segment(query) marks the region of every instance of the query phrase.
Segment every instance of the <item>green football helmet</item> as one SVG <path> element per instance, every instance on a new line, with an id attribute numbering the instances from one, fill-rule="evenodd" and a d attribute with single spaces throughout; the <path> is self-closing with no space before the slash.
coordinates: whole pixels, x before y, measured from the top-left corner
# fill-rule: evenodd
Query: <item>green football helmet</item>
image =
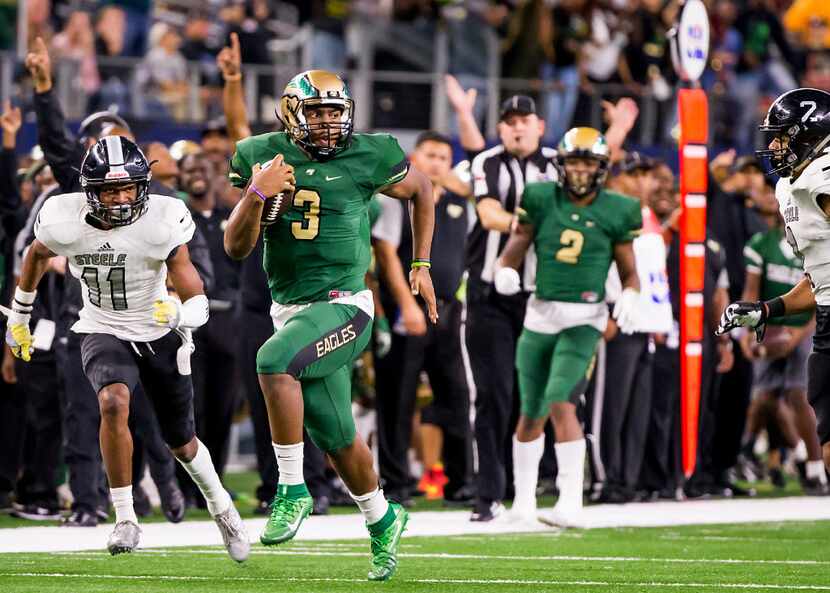
<path id="1" fill-rule="evenodd" d="M 554 161 L 562 186 L 571 194 L 579 198 L 587 196 L 602 188 L 608 175 L 610 160 L 610 150 L 603 135 L 598 130 L 588 127 L 577 127 L 571 129 L 564 135 L 557 148 L 557 154 Z M 575 158 L 589 159 L 597 161 L 599 165 L 595 173 L 588 175 L 568 175 L 565 166 L 566 160 Z"/>
<path id="2" fill-rule="evenodd" d="M 313 157 L 319 159 L 330 158 L 347 147 L 350 142 L 353 131 L 354 102 L 344 81 L 334 73 L 323 70 L 309 70 L 296 75 L 286 86 L 279 104 L 278 116 L 293 141 Z M 343 111 L 339 123 L 326 123 L 308 124 L 305 109 L 324 106 L 338 107 Z M 339 135 L 334 143 L 329 140 L 326 144 L 316 143 L 312 140 L 313 133 L 322 130 L 327 132 L 330 138 L 333 133 Z"/>

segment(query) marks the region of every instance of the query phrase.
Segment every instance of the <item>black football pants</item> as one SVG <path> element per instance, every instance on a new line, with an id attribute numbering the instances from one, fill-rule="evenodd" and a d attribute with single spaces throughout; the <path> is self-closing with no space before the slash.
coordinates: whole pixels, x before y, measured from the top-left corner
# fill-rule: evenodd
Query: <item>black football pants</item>
<path id="1" fill-rule="evenodd" d="M 476 481 L 478 498 L 487 501 L 502 500 L 506 497 L 508 480 L 512 486 L 512 438 L 518 416 L 518 384 L 515 369 L 516 344 L 522 330 L 525 311 L 525 305 L 513 298 L 507 299 L 492 294 L 481 299 L 471 299 L 467 309 L 466 332 L 466 343 L 476 389 L 474 431 L 478 457 L 478 470 Z"/>
<path id="2" fill-rule="evenodd" d="M 649 335 L 644 333 L 626 334 L 618 333 L 616 337 L 604 345 L 605 372 L 600 446 L 605 474 L 605 487 L 632 491 L 636 488 L 642 463 L 651 411 L 652 387 L 652 354 L 649 347 Z"/>

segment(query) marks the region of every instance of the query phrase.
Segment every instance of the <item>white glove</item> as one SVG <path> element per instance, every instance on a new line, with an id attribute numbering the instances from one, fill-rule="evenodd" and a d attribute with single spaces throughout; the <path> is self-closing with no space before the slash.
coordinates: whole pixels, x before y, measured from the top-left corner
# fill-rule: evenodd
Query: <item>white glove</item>
<path id="1" fill-rule="evenodd" d="M 174 328 L 186 327 L 195 329 L 205 324 L 209 317 L 209 303 L 206 295 L 197 295 L 182 303 L 176 298 L 169 297 L 153 302 L 153 319 L 159 325 Z"/>
<path id="2" fill-rule="evenodd" d="M 625 288 L 622 292 L 615 304 L 612 315 L 618 325 L 621 332 L 625 334 L 630 334 L 634 333 L 637 316 L 639 300 L 639 292 L 632 288 Z"/>
<path id="3" fill-rule="evenodd" d="M 496 272 L 494 278 L 494 284 L 497 292 L 508 296 L 517 294 L 521 289 L 521 281 L 518 271 L 510 267 L 500 267 Z"/>

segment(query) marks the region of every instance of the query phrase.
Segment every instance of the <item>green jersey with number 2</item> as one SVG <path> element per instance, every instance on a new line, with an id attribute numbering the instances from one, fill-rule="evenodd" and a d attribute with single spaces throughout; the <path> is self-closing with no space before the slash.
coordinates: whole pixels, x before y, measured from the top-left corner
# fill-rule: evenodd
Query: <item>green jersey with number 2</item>
<path id="1" fill-rule="evenodd" d="M 569 199 L 561 185 L 555 182 L 531 183 L 525 189 L 521 204 L 523 211 L 522 220 L 534 226 L 534 244 L 537 258 L 536 293 L 538 298 L 549 301 L 595 303 L 604 299 L 605 283 L 613 256 L 613 248 L 616 243 L 632 241 L 642 228 L 642 216 L 639 202 L 621 194 L 600 189 L 596 198 L 587 206 L 579 206 Z"/>
<path id="2" fill-rule="evenodd" d="M 274 132 L 247 138 L 239 142 L 231 163 L 229 178 L 236 187 L 247 187 L 255 164 L 264 164 L 280 153 L 294 169 L 296 188 L 291 206 L 276 223 L 264 228 L 264 252 L 263 263 L 268 279 L 272 300 L 281 304 L 297 304 L 329 300 L 330 291 L 359 291 L 365 288 L 364 277 L 370 262 L 370 232 L 368 211 L 372 196 L 382 187 L 403 180 L 408 170 L 407 158 L 394 137 L 384 134 L 354 134 L 350 146 L 324 162 L 314 161 L 293 143 L 284 132 Z"/>

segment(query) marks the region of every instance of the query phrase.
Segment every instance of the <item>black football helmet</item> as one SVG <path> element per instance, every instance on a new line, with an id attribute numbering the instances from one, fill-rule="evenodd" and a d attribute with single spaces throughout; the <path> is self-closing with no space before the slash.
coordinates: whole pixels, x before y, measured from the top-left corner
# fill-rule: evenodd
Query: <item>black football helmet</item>
<path id="1" fill-rule="evenodd" d="M 770 107 L 764 120 L 758 129 L 764 133 L 765 148 L 756 151 L 757 156 L 768 163 L 767 173 L 787 177 L 799 174 L 807 164 L 824 151 L 830 141 L 830 93 L 815 88 L 799 88 L 780 95 Z M 769 148 L 776 138 L 779 145 L 775 148 Z"/>
<path id="2" fill-rule="evenodd" d="M 129 225 L 136 221 L 146 210 L 149 197 L 149 184 L 151 177 L 150 166 L 144 154 L 134 142 L 119 136 L 105 136 L 96 142 L 87 152 L 82 163 L 80 179 L 82 188 L 86 194 L 91 216 L 107 225 L 115 227 Z M 101 190 L 107 186 L 120 186 L 135 183 L 137 191 L 135 199 L 129 203 L 106 205 L 100 199 Z"/>

